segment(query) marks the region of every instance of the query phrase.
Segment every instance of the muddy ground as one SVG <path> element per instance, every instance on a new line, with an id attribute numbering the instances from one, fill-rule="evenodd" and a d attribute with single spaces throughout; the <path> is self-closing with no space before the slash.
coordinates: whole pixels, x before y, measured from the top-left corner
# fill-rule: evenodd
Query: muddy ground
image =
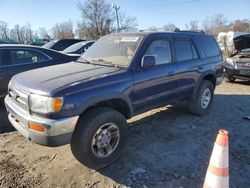
<path id="1" fill-rule="evenodd" d="M 183 105 L 179 107 L 167 107 L 153 110 L 136 117 L 131 120 L 130 137 L 126 148 L 121 158 L 112 165 L 101 171 L 94 171 L 83 166 L 76 161 L 71 153 L 69 145 L 56 148 L 49 148 L 37 145 L 30 142 L 16 132 L 2 133 L 0 136 L 0 187 L 85 187 L 92 188 L 96 187 L 101 188 L 105 187 L 109 188 L 128 187 L 193 187 L 202 187 L 206 170 L 217 132 L 221 128 L 228 130 L 230 134 L 230 183 L 231 187 L 250 187 L 250 121 L 243 119 L 246 116 L 250 116 L 250 82 L 239 82 L 234 84 L 224 83 L 217 88 L 213 106 L 209 114 L 202 117 L 192 115 L 188 113 Z M 9 125 L 4 112 L 2 108 L 0 119 L 1 128 L 3 124 Z M 1 130 L 2 132 L 10 129 Z"/>

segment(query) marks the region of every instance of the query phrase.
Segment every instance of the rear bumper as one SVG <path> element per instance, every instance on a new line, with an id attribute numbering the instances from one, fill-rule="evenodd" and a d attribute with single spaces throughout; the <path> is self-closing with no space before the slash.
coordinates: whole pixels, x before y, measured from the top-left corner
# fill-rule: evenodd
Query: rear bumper
<path id="1" fill-rule="evenodd" d="M 6 96 L 5 99 L 5 104 L 8 114 L 8 118 L 11 123 L 15 128 L 17 130 L 25 137 L 35 143 L 42 145 L 54 147 L 52 146 L 58 146 L 70 143 L 72 135 L 78 119 L 78 116 L 60 119 L 55 120 L 42 117 L 33 116 L 29 112 L 25 111 L 15 104 L 9 97 L 10 96 Z M 38 123 L 43 125 L 45 129 L 44 132 L 41 132 L 33 130 L 28 127 L 29 122 Z"/>
<path id="2" fill-rule="evenodd" d="M 246 80 L 250 80 L 250 69 L 232 69 L 225 67 L 225 71 L 224 73 L 225 77 L 229 78 L 229 77 L 237 79 Z"/>

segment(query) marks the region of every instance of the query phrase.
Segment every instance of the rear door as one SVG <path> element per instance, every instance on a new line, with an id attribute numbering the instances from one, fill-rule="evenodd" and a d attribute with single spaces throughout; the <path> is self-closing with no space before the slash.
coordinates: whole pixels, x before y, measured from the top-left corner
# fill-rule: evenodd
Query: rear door
<path id="1" fill-rule="evenodd" d="M 156 65 L 152 68 L 148 70 L 141 70 L 140 66 L 135 70 L 134 75 L 134 100 L 133 102 L 135 113 L 139 113 L 162 105 L 174 99 L 176 90 L 178 87 L 178 81 L 176 77 L 176 73 L 178 68 L 176 64 L 177 63 L 173 63 L 171 42 L 169 38 L 165 37 L 159 37 L 151 39 L 145 51 L 142 56 L 145 55 L 154 55 L 156 58 Z M 140 57 L 137 63 L 139 65 L 142 57 Z"/>
<path id="2" fill-rule="evenodd" d="M 7 67 L 8 67 L 7 56 L 7 50 L 3 49 L 0 49 L 0 98 L 4 97 L 7 94 L 8 82 L 9 81 Z"/>
<path id="3" fill-rule="evenodd" d="M 174 42 L 175 56 L 175 60 L 178 66 L 178 73 L 176 76 L 178 77 L 179 81 L 178 95 L 180 98 L 184 98 L 189 97 L 192 93 L 195 87 L 196 80 L 199 78 L 200 70 L 201 69 L 203 68 L 201 64 L 201 60 L 198 54 L 197 49 L 193 42 L 190 38 L 175 38 Z"/>

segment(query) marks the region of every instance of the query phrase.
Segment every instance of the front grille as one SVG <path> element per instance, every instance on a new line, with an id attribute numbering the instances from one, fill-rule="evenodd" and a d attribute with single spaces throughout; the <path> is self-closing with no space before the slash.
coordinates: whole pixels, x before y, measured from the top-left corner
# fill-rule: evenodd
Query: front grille
<path id="1" fill-rule="evenodd" d="M 250 62 L 236 62 L 237 67 L 246 69 L 250 69 Z"/>
<path id="2" fill-rule="evenodd" d="M 8 95 L 9 93 L 9 96 L 14 103 L 22 109 L 26 111 L 28 110 L 28 94 L 22 91 L 12 87 L 10 87 L 9 90 Z"/>

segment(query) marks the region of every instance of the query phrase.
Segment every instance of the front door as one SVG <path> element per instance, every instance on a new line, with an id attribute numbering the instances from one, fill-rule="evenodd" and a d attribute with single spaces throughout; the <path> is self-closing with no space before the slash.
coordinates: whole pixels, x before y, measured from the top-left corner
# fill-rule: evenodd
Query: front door
<path id="1" fill-rule="evenodd" d="M 144 55 L 154 55 L 156 59 L 156 65 L 152 68 L 147 70 L 143 70 L 139 68 L 136 69 L 134 73 L 134 93 L 133 102 L 134 110 L 135 114 L 151 109 L 151 108 L 160 106 L 165 104 L 173 99 L 175 95 L 176 90 L 178 87 L 178 80 L 176 79 L 176 75 L 178 67 L 176 63 L 173 63 L 171 43 L 168 38 L 155 38 L 157 39 L 152 39 L 145 51 Z M 141 62 L 136 62 L 139 64 Z"/>
<path id="2" fill-rule="evenodd" d="M 5 49 L 0 49 L 0 98 L 3 98 L 7 93 L 9 79 L 8 74 L 8 63 L 7 54 Z"/>

